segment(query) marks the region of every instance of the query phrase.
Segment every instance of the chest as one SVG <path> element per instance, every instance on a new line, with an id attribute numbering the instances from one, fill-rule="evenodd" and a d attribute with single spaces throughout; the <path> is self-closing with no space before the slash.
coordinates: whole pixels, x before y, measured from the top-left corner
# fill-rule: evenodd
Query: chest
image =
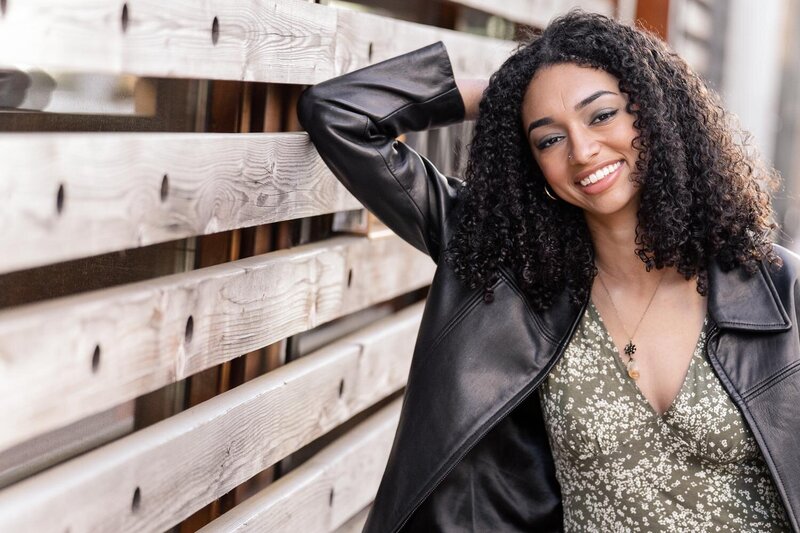
<path id="1" fill-rule="evenodd" d="M 658 414 L 665 412 L 675 400 L 685 379 L 707 317 L 707 300 L 692 290 L 671 295 L 665 294 L 659 306 L 650 308 L 641 318 L 625 309 L 619 311 L 601 294 L 594 295 L 589 310 L 593 320 L 597 321 L 604 337 L 609 339 L 612 353 L 636 375 L 635 384 L 641 394 Z"/>
<path id="2" fill-rule="evenodd" d="M 707 461 L 733 464 L 754 457 L 757 449 L 740 414 L 715 375 L 706 358 L 707 328 L 705 322 L 689 353 L 688 366 L 670 403 L 662 410 L 656 409 L 629 375 L 595 307 L 591 304 L 560 360 L 548 375 L 539 390 L 550 433 L 558 449 L 565 450 L 581 461 L 630 453 L 632 447 L 646 444 L 649 453 L 701 458 Z"/>
<path id="3" fill-rule="evenodd" d="M 753 437 L 737 409 L 722 387 L 705 357 L 706 332 L 704 327 L 693 350 L 683 382 L 671 405 L 662 413 L 656 412 L 627 375 L 610 339 L 600 324 L 595 308 L 591 307 L 562 357 L 538 390 L 564 501 L 566 529 L 579 528 L 590 515 L 597 530 L 611 530 L 621 517 L 617 513 L 620 509 L 629 523 L 647 526 L 655 511 L 662 525 L 678 530 L 717 531 L 713 519 L 701 510 L 714 507 L 721 511 L 726 523 L 748 524 L 747 530 L 784 531 L 787 527 L 784 513 L 766 467 Z"/>

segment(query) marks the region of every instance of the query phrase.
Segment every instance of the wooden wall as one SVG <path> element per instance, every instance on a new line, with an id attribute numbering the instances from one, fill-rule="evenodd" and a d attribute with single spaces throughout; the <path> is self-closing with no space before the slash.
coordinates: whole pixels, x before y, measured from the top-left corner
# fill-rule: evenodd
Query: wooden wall
<path id="1" fill-rule="evenodd" d="M 414 341 L 434 264 L 363 213 L 360 204 L 333 178 L 298 125 L 293 109 L 303 87 L 441 39 L 447 44 L 458 76 L 487 77 L 513 49 L 510 41 L 453 31 L 462 10 L 474 9 L 521 24 L 538 24 L 559 10 L 540 0 L 517 0 L 514 7 L 472 0 L 426 7 L 424 24 L 394 17 L 389 1 L 380 15 L 299 0 L 129 0 L 0 0 L 0 162 L 0 520 L 0 531 L 357 531 L 361 526 L 387 460 Z M 118 114 L 47 110 L 47 102 L 66 74 L 117 79 L 121 90 L 132 87 L 133 112 Z M 447 172 L 459 173 L 468 125 L 408 137 Z M 613 14 L 615 3 L 596 0 L 573 3 Z"/>

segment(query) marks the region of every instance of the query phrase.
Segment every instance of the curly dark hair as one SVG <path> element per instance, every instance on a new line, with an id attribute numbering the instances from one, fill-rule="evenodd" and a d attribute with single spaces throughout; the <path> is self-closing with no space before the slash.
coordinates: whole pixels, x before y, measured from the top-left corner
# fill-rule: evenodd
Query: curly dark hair
<path id="1" fill-rule="evenodd" d="M 521 119 L 522 99 L 534 74 L 544 66 L 568 63 L 604 70 L 619 79 L 619 89 L 629 97 L 627 111 L 634 114 L 638 135 L 633 144 L 640 150 L 633 178 L 641 188 L 635 251 L 647 269 L 673 267 L 688 280 L 696 276 L 698 293 L 705 295 L 708 289 L 707 266 L 713 258 L 725 272 L 741 265 L 751 275 L 762 261 L 778 266 L 782 263 L 772 249 L 771 234 L 776 228 L 768 190 L 778 187 L 777 172 L 763 164 L 748 146 L 748 139 L 721 105 L 718 97 L 688 66 L 657 37 L 600 15 L 574 11 L 552 21 L 542 33 L 521 44 L 492 77 L 479 106 L 479 116 L 470 146 L 459 222 L 444 255 L 458 277 L 471 288 L 491 286 L 501 267 L 511 269 L 536 309 L 549 308 L 556 296 L 569 289 L 572 302 L 586 301 L 596 272 L 591 238 L 581 209 L 565 202 L 546 199 L 544 192 L 545 179 L 531 152 Z"/>

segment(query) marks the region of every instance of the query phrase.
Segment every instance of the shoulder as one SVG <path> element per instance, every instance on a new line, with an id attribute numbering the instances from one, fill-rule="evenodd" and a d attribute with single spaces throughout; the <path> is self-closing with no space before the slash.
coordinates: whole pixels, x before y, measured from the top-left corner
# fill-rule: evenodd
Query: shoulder
<path id="1" fill-rule="evenodd" d="M 764 270 L 766 274 L 770 279 L 774 288 L 785 305 L 790 305 L 793 301 L 797 300 L 797 294 L 800 289 L 800 255 L 777 244 L 773 244 L 773 249 L 776 255 L 781 258 L 783 263 L 781 267 L 777 267 L 769 265 L 765 265 Z M 798 311 L 800 311 L 800 299 L 794 304 L 799 307 Z"/>
<path id="2" fill-rule="evenodd" d="M 783 262 L 783 266 L 779 271 L 779 272 L 783 271 L 784 277 L 788 276 L 797 279 L 800 272 L 800 255 L 778 244 L 773 244 L 773 249 L 775 253 Z M 776 270 L 767 268 L 771 271 Z"/>

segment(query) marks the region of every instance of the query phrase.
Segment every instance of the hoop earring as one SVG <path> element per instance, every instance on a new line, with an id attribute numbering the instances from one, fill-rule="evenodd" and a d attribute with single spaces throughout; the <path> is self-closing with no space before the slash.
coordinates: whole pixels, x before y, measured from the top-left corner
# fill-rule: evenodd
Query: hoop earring
<path id="1" fill-rule="evenodd" d="M 549 199 L 553 201 L 557 201 L 559 199 L 552 193 L 551 193 L 546 183 L 544 186 L 544 190 L 546 195 Z"/>

